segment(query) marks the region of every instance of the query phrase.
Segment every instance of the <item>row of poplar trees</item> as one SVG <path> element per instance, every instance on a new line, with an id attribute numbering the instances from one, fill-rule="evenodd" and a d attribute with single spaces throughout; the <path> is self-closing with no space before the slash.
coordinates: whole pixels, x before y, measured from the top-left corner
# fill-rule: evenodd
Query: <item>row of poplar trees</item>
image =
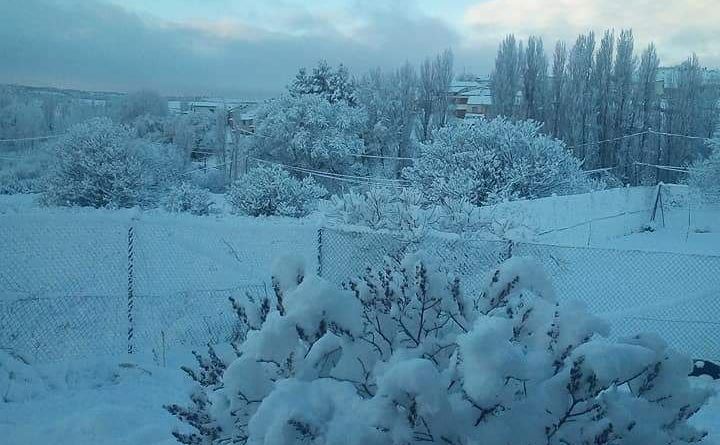
<path id="1" fill-rule="evenodd" d="M 609 29 L 598 42 L 594 32 L 580 35 L 571 47 L 558 40 L 550 61 L 541 38 L 532 35 L 525 44 L 509 34 L 499 46 L 491 81 L 494 113 L 518 119 L 532 119 L 543 123 L 546 132 L 564 141 L 583 162 L 584 169 L 612 168 L 613 175 L 626 183 L 634 184 L 676 180 L 676 173 L 644 166 L 636 163 L 683 166 L 708 153 L 702 138 L 711 137 L 717 126 L 720 89 L 694 54 L 680 65 L 670 69 L 660 68 L 660 62 L 655 45 L 651 43 L 637 56 L 632 30 L 623 30 L 617 35 Z M 667 133 L 692 137 L 673 136 L 657 133 Z"/>

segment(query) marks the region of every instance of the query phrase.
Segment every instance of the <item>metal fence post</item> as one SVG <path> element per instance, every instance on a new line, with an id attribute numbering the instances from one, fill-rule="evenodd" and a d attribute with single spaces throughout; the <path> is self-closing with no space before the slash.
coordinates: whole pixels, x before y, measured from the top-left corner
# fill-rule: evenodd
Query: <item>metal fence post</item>
<path id="1" fill-rule="evenodd" d="M 128 230 L 128 242 L 127 259 L 128 263 L 127 274 L 127 317 L 128 321 L 127 340 L 127 350 L 128 354 L 133 354 L 134 344 L 133 346 L 134 322 L 134 226 L 132 223 Z"/>
<path id="2" fill-rule="evenodd" d="M 323 229 L 322 227 L 317 230 L 317 275 L 322 278 L 323 268 L 323 263 L 322 265 L 323 259 L 322 251 L 323 241 Z"/>

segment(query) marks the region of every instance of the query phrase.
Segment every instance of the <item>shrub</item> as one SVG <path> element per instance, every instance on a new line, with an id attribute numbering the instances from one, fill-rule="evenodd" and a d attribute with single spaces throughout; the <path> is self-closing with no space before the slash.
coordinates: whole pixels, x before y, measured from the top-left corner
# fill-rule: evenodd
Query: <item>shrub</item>
<path id="1" fill-rule="evenodd" d="M 211 212 L 212 204 L 211 198 L 209 192 L 193 184 L 186 182 L 182 182 L 177 185 L 171 187 L 164 199 L 163 205 L 166 210 L 172 212 L 188 212 L 194 215 L 207 215 Z"/>
<path id="2" fill-rule="evenodd" d="M 502 117 L 493 120 L 479 119 L 472 122 L 463 121 L 438 129 L 434 134 L 432 142 L 420 145 L 418 158 L 413 165 L 404 169 L 404 175 L 434 203 L 443 203 L 449 200 L 467 200 L 475 205 L 491 204 L 503 200 L 523 198 L 533 199 L 556 194 L 560 195 L 587 192 L 597 185 L 587 179 L 580 168 L 580 163 L 559 141 L 539 133 L 540 124 L 530 121 L 512 122 Z"/>
<path id="3" fill-rule="evenodd" d="M 302 180 L 295 179 L 278 165 L 255 167 L 232 185 L 228 193 L 228 199 L 234 210 L 252 216 L 262 216 L 277 215 L 299 217 L 307 215 L 320 198 L 327 193 L 325 189 L 315 183 L 311 177 L 307 177 Z"/>
<path id="4" fill-rule="evenodd" d="M 43 190 L 45 178 L 50 168 L 51 162 L 51 157 L 46 147 L 40 147 L 30 152 L 14 157 L 17 154 L 10 151 L 9 156 L 14 158 L 4 161 L 4 166 L 0 172 L 0 194 L 31 193 L 37 193 Z"/>
<path id="5" fill-rule="evenodd" d="M 696 162 L 691 166 L 688 181 L 689 186 L 705 200 L 712 203 L 720 203 L 720 138 L 708 140 L 708 144 L 712 150 L 708 158 Z"/>
<path id="6" fill-rule="evenodd" d="M 608 444 L 693 443 L 705 436 L 686 422 L 708 398 L 710 392 L 690 385 L 691 360 L 676 353 L 655 335 L 641 335 L 616 341 L 607 339 L 608 326 L 578 304 L 558 304 L 541 270 L 529 260 L 512 257 L 490 273 L 480 294 L 465 296 L 461 282 L 441 272 L 421 255 L 411 254 L 398 262 L 390 259 L 350 281 L 341 290 L 306 271 L 301 261 L 284 262 L 274 270 L 273 281 L 274 297 L 233 303 L 245 332 L 235 346 L 234 358 L 223 359 L 211 349 L 209 357 L 197 356 L 200 370 L 186 369 L 199 384 L 189 408 L 173 405 L 166 408 L 194 428 L 192 433 L 173 433 L 184 444 L 256 443 L 275 444 L 472 444 Z"/>
<path id="7" fill-rule="evenodd" d="M 410 189 L 403 189 L 380 187 L 371 187 L 364 189 L 351 190 L 341 195 L 333 195 L 324 210 L 330 217 L 344 224 L 360 225 L 369 227 L 376 230 L 381 229 L 399 231 L 420 229 L 425 224 L 424 215 L 420 205 L 422 197 L 417 191 Z"/>
<path id="8" fill-rule="evenodd" d="M 173 146 L 158 144 L 135 138 L 127 127 L 115 124 L 107 118 L 96 118 L 74 126 L 67 133 L 55 146 L 52 170 L 49 175 L 47 187 L 43 195 L 43 202 L 50 205 L 113 207 L 152 206 L 156 204 L 162 190 L 175 180 L 183 163 Z"/>

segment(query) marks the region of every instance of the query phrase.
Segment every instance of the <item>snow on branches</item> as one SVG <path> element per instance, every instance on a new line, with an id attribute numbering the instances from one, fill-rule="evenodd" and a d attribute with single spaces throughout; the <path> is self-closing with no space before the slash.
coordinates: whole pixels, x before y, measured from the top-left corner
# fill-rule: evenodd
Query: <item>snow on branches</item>
<path id="1" fill-rule="evenodd" d="M 363 143 L 359 136 L 365 118 L 362 110 L 350 106 L 343 101 L 331 103 L 316 95 L 302 95 L 295 97 L 287 96 L 267 102 L 256 113 L 256 127 L 251 149 L 254 156 L 299 167 L 319 170 L 335 173 L 347 173 L 356 159 L 347 154 L 362 152 Z"/>
<path id="2" fill-rule="evenodd" d="M 404 175 L 433 202 L 442 203 L 452 199 L 466 199 L 476 205 L 490 204 L 501 200 L 524 198 L 533 199 L 547 196 L 587 192 L 593 185 L 582 173 L 579 162 L 559 141 L 539 133 L 540 125 L 531 121 L 513 122 L 504 118 L 497 118 L 492 120 L 478 119 L 471 122 L 459 122 L 436 130 L 432 143 L 420 145 L 418 158 L 412 166 L 405 169 Z"/>
<path id="3" fill-rule="evenodd" d="M 511 258 L 489 273 L 484 289 L 477 295 L 465 295 L 461 281 L 442 272 L 421 254 L 411 254 L 371 267 L 339 289 L 308 273 L 301 261 L 282 261 L 274 273 L 274 296 L 233 302 L 245 331 L 235 346 L 235 359 L 224 361 L 199 357 L 200 368 L 218 370 L 209 381 L 193 370 L 188 371 L 200 383 L 189 409 L 174 405 L 167 408 L 194 428 L 194 433 L 174 433 L 185 444 L 408 444 L 429 443 L 456 444 L 487 443 L 602 444 L 695 443 L 705 436 L 686 422 L 702 405 L 710 394 L 689 384 L 692 361 L 672 351 L 656 336 L 644 335 L 614 341 L 607 338 L 608 326 L 578 304 L 559 304 L 540 267 L 525 258 Z"/>
<path id="4" fill-rule="evenodd" d="M 183 161 L 173 146 L 154 143 L 134 136 L 131 129 L 122 125 L 114 124 L 109 118 L 95 118 L 74 126 L 55 145 L 53 164 L 43 196 L 43 201 L 48 204 L 57 205 L 104 207 L 120 208 L 137 206 L 154 205 L 158 199 L 158 192 L 176 179 L 182 167 Z"/>
<path id="5" fill-rule="evenodd" d="M 299 217 L 307 215 L 319 199 L 326 195 L 326 190 L 321 186 L 316 184 L 312 177 L 306 177 L 301 180 L 296 179 L 276 164 L 267 166 L 259 166 L 249 170 L 247 174 L 233 183 L 227 194 L 228 200 L 234 210 L 252 216 L 261 216 L 278 215 Z"/>

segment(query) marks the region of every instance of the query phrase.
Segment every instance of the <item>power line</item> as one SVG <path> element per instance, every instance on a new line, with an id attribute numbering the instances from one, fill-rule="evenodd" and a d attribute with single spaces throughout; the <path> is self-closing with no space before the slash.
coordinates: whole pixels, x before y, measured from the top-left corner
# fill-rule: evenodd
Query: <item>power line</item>
<path id="1" fill-rule="evenodd" d="M 572 149 L 590 145 L 612 142 L 645 134 L 649 134 L 649 130 L 647 130 L 640 132 L 626 135 L 614 138 L 598 141 L 589 142 L 575 145 L 566 147 Z"/>
<path id="2" fill-rule="evenodd" d="M 661 136 L 675 137 L 679 137 L 694 140 L 704 140 L 708 138 L 703 137 L 686 135 L 674 133 L 663 132 L 659 132 L 651 129 L 647 129 L 647 130 L 618 137 L 604 140 L 588 142 L 566 147 L 572 149 L 585 146 L 605 143 L 617 141 L 646 134 L 653 134 Z"/>
<path id="3" fill-rule="evenodd" d="M 248 157 L 248 159 L 263 163 L 280 166 L 287 169 L 319 177 L 358 184 L 400 188 L 408 188 L 407 181 L 381 178 L 377 178 L 340 174 L 317 170 L 308 169 L 301 167 L 293 166 L 277 162 L 265 160 L 253 157 Z"/>
<path id="4" fill-rule="evenodd" d="M 692 169 L 686 167 L 670 166 L 664 165 L 660 165 L 645 163 L 636 161 L 634 164 L 637 165 L 653 167 L 662 170 L 677 172 L 684 173 L 689 173 Z"/>
<path id="5" fill-rule="evenodd" d="M 8 139 L 0 139 L 0 143 L 9 142 L 20 142 L 24 141 L 41 140 L 45 140 L 59 137 L 64 135 L 64 132 L 63 134 L 49 135 L 45 136 L 33 137 L 20 138 Z"/>
<path id="6" fill-rule="evenodd" d="M 692 136 L 679 134 L 655 131 L 649 128 L 648 133 L 657 135 L 675 137 L 682 137 L 687 139 L 698 140 L 703 140 L 708 139 L 704 137 L 694 136 Z"/>
<path id="7" fill-rule="evenodd" d="M 385 181 L 389 183 L 406 183 L 406 180 L 394 179 L 379 178 L 342 174 L 319 170 L 315 170 L 303 167 L 294 166 L 272 161 L 265 160 L 253 157 L 249 157 L 249 159 L 265 163 L 278 165 L 288 169 L 306 173 L 323 175 L 333 177 L 350 179 L 367 182 L 381 182 Z"/>

